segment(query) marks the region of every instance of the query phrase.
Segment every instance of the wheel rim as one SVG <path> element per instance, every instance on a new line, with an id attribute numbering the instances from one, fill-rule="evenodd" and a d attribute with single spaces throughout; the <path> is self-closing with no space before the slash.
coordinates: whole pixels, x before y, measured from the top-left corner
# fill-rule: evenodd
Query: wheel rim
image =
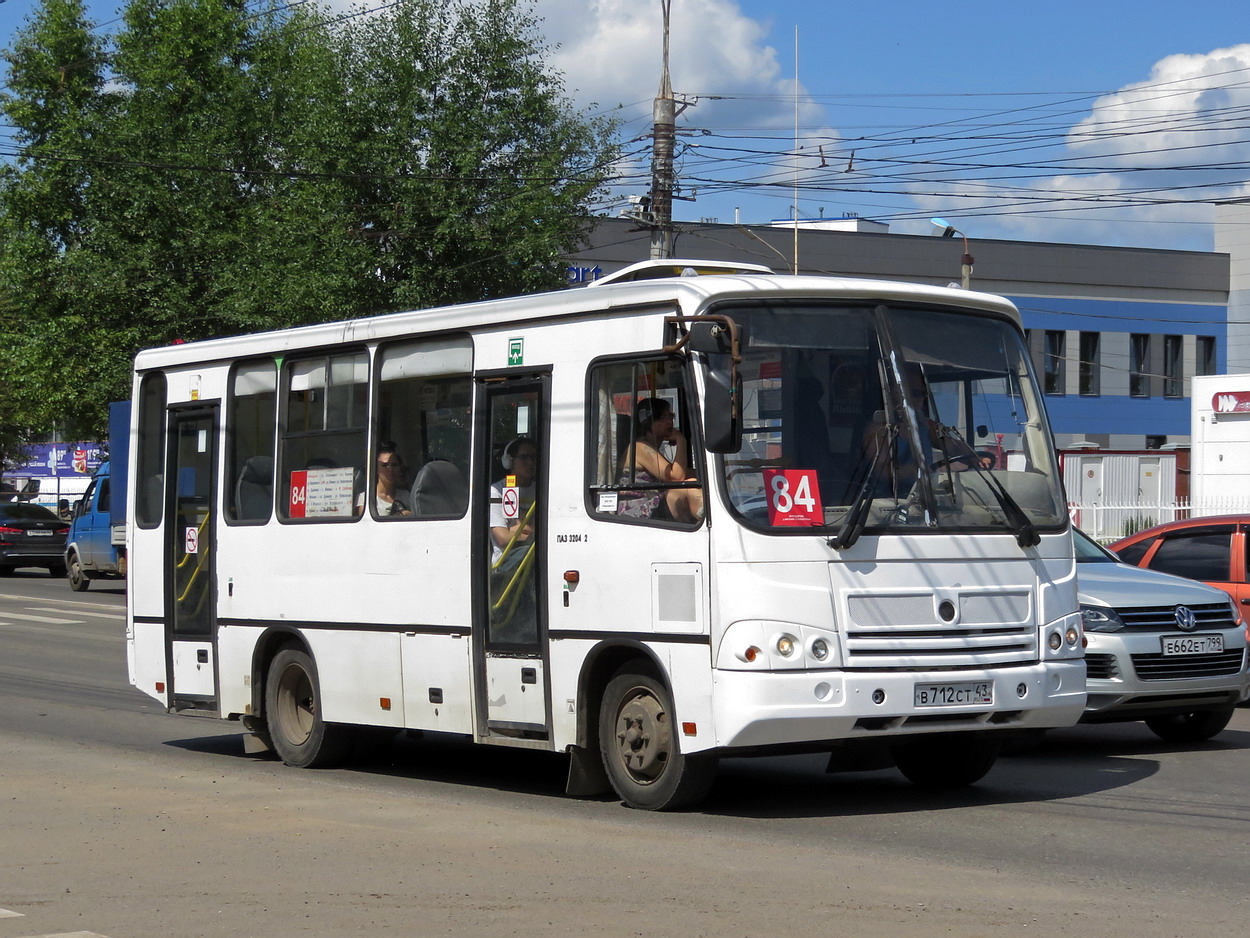
<path id="1" fill-rule="evenodd" d="M 82 575 L 81 566 L 76 556 L 70 560 L 69 569 L 69 574 L 71 582 L 76 585 L 81 584 Z"/>
<path id="2" fill-rule="evenodd" d="M 306 742 L 311 735 L 316 717 L 316 709 L 311 680 L 307 672 L 297 664 L 291 664 L 284 669 L 279 679 L 277 690 L 277 720 L 280 732 L 292 744 L 298 746 Z"/>
<path id="3" fill-rule="evenodd" d="M 668 713 L 664 709 L 661 701 L 648 689 L 639 687 L 632 690 L 620 707 L 616 722 L 617 755 L 622 766 L 633 782 L 644 785 L 653 783 L 662 776 L 668 764 L 672 749 L 672 736 Z"/>

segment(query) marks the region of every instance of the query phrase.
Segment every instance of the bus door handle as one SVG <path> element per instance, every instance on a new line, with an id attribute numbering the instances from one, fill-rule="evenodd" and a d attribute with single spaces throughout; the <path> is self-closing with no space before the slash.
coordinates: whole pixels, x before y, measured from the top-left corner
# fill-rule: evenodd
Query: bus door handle
<path id="1" fill-rule="evenodd" d="M 537 684 L 537 675 L 536 668 L 530 667 L 521 668 L 521 680 L 522 684 Z"/>

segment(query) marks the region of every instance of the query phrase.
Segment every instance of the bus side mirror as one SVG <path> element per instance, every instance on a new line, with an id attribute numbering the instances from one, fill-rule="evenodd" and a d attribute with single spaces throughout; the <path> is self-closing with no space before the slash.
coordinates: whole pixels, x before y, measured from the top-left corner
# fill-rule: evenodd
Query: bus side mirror
<path id="1" fill-rule="evenodd" d="M 728 356 L 709 356 L 710 361 L 706 370 L 703 400 L 703 426 L 704 444 L 709 451 L 715 453 L 735 453 L 741 448 L 741 414 L 742 384 L 740 376 Z M 723 359 L 723 367 L 717 367 L 716 359 Z"/>
<path id="2" fill-rule="evenodd" d="M 674 352 L 682 346 L 705 357 L 706 364 L 702 414 L 704 444 L 711 453 L 734 453 L 740 449 L 742 429 L 741 413 L 742 401 L 742 381 L 737 368 L 745 342 L 741 327 L 729 317 L 713 315 L 705 318 L 669 319 L 670 324 L 686 324 L 687 331 L 681 342 L 666 346 L 667 351 Z"/>

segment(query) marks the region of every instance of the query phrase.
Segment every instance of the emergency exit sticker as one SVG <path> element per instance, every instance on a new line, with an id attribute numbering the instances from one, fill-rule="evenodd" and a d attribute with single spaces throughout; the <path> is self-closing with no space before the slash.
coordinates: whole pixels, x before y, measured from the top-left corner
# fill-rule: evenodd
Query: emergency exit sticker
<path id="1" fill-rule="evenodd" d="M 823 524 L 823 509 L 819 493 L 817 477 L 815 470 L 789 469 L 783 470 L 767 469 L 763 472 L 770 526 L 811 526 Z"/>

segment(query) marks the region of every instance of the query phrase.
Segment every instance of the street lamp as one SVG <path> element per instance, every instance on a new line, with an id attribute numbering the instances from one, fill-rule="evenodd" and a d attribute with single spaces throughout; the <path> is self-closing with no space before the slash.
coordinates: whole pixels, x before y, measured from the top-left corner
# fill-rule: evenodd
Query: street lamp
<path id="1" fill-rule="evenodd" d="M 933 217 L 930 222 L 935 226 L 940 237 L 950 238 L 957 234 L 963 238 L 963 253 L 961 259 L 961 272 L 962 288 L 969 291 L 974 260 L 969 251 L 968 237 L 944 219 L 939 217 Z"/>

